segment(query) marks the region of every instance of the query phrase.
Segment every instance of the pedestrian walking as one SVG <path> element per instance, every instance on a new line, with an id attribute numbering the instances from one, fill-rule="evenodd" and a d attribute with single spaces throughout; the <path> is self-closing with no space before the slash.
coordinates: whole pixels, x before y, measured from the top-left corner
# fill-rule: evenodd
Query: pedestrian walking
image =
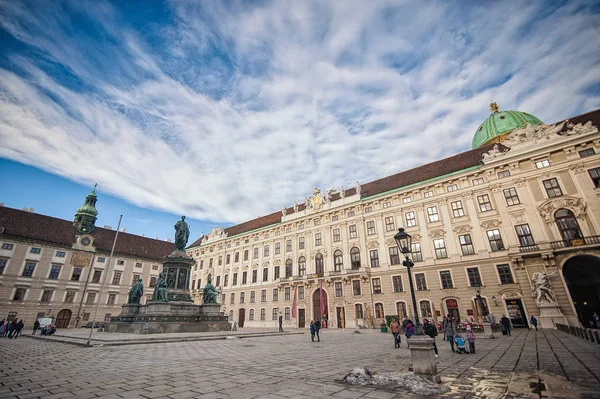
<path id="1" fill-rule="evenodd" d="M 18 322 L 16 318 L 9 324 L 8 338 L 12 340 L 13 336 L 16 332 L 18 326 Z"/>
<path id="2" fill-rule="evenodd" d="M 4 333 L 6 328 L 5 321 L 3 318 L 0 322 L 0 337 L 4 337 Z"/>
<path id="3" fill-rule="evenodd" d="M 443 323 L 443 327 L 446 341 L 449 341 L 451 348 L 452 352 L 455 352 L 454 343 L 455 328 L 455 324 L 449 314 L 444 321 Z"/>
<path id="4" fill-rule="evenodd" d="M 503 335 L 511 335 L 511 331 L 510 320 L 503 314 L 500 321 L 500 328 Z"/>
<path id="5" fill-rule="evenodd" d="M 390 324 L 390 328 L 393 335 L 395 348 L 400 348 L 401 339 L 400 336 L 401 331 L 400 326 L 397 320 L 394 318 Z"/>
<path id="6" fill-rule="evenodd" d="M 15 339 L 20 335 L 23 328 L 24 328 L 24 324 L 22 319 L 17 323 L 17 327 L 16 334 L 14 336 Z"/>
<path id="7" fill-rule="evenodd" d="M 415 332 L 415 327 L 413 323 L 410 319 L 406 319 L 403 321 L 403 325 L 405 336 L 407 340 L 407 348 L 410 348 L 410 344 L 409 339 Z"/>
<path id="8" fill-rule="evenodd" d="M 536 331 L 538 331 L 537 324 L 537 318 L 536 320 L 535 316 L 531 315 L 530 320 L 531 325 L 535 328 Z"/>
<path id="9" fill-rule="evenodd" d="M 40 324 L 38 320 L 37 319 L 34 323 L 32 335 L 35 335 L 37 330 L 40 328 Z"/>
<path id="10" fill-rule="evenodd" d="M 594 311 L 593 316 L 596 326 L 596 328 L 600 328 L 600 317 L 596 311 L 595 313 Z"/>
<path id="11" fill-rule="evenodd" d="M 475 336 L 470 325 L 467 325 L 466 330 L 467 330 L 466 334 L 466 338 L 469 344 L 469 353 L 474 354 L 475 352 Z"/>
<path id="12" fill-rule="evenodd" d="M 321 328 L 321 323 L 319 319 L 316 319 L 314 324 L 315 332 L 317 339 L 318 342 L 320 342 L 320 337 L 319 332 Z"/>
<path id="13" fill-rule="evenodd" d="M 284 331 L 282 326 L 283 322 L 283 316 L 280 315 L 278 318 L 279 328 L 279 332 L 283 332 Z"/>
<path id="14" fill-rule="evenodd" d="M 314 320 L 311 320 L 310 323 L 310 327 L 311 341 L 314 342 L 315 334 L 315 325 Z"/>
<path id="15" fill-rule="evenodd" d="M 427 319 L 424 319 L 424 324 L 423 329 L 424 333 L 435 340 L 433 342 L 434 353 L 435 358 L 438 358 L 438 349 L 436 343 L 435 338 L 438 334 L 438 332 L 436 326 L 431 322 Z"/>

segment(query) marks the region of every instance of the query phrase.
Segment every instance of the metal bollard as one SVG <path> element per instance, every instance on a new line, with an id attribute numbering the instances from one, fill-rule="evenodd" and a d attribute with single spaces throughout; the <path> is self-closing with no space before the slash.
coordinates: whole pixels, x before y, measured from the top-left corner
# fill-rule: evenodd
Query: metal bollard
<path id="1" fill-rule="evenodd" d="M 586 331 L 588 335 L 588 340 L 592 342 L 596 342 L 595 341 L 592 330 L 590 329 L 586 329 Z"/>
<path id="2" fill-rule="evenodd" d="M 589 341 L 590 339 L 588 335 L 587 329 L 583 328 L 582 327 L 583 338 Z"/>
<path id="3" fill-rule="evenodd" d="M 599 336 L 598 330 L 594 330 L 593 332 L 596 344 L 600 344 L 600 334 Z"/>

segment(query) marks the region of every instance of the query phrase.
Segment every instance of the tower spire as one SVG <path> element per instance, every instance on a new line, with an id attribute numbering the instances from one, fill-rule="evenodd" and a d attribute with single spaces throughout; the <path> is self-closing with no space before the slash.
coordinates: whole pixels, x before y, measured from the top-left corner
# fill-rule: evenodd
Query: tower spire
<path id="1" fill-rule="evenodd" d="M 83 205 L 77 209 L 74 220 L 74 226 L 77 231 L 81 233 L 90 233 L 96 228 L 95 223 L 97 219 L 98 212 L 95 206 L 97 199 L 97 195 L 95 190 L 97 186 L 97 182 L 93 189 L 86 197 L 85 201 Z"/>

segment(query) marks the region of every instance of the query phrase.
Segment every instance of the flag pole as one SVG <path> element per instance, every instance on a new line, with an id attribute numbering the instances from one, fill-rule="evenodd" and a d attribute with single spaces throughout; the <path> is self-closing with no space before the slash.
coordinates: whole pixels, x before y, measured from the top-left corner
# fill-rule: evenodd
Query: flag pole
<path id="1" fill-rule="evenodd" d="M 87 341 L 86 346 L 90 346 L 93 331 L 101 299 L 101 297 L 105 284 L 109 271 L 114 252 L 117 240 L 122 219 L 123 215 L 120 216 L 116 232 L 108 262 L 104 275 L 102 282 L 95 309 L 89 336 Z"/>

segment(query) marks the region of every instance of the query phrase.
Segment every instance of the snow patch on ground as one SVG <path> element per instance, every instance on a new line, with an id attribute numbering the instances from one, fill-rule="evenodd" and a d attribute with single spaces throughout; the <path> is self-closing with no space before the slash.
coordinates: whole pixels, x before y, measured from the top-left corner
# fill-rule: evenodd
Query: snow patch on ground
<path id="1" fill-rule="evenodd" d="M 223 339 L 228 340 L 240 339 L 238 338 L 240 337 L 235 336 L 227 336 Z"/>
<path id="2" fill-rule="evenodd" d="M 343 381 L 351 385 L 358 385 L 362 386 L 371 385 L 393 388 L 401 388 L 406 389 L 413 393 L 423 395 L 437 395 L 450 391 L 447 387 L 437 384 L 422 377 L 418 376 L 411 372 L 409 373 L 392 372 L 386 373 L 375 373 L 365 367 L 355 367 L 349 374 L 344 377 Z"/>

